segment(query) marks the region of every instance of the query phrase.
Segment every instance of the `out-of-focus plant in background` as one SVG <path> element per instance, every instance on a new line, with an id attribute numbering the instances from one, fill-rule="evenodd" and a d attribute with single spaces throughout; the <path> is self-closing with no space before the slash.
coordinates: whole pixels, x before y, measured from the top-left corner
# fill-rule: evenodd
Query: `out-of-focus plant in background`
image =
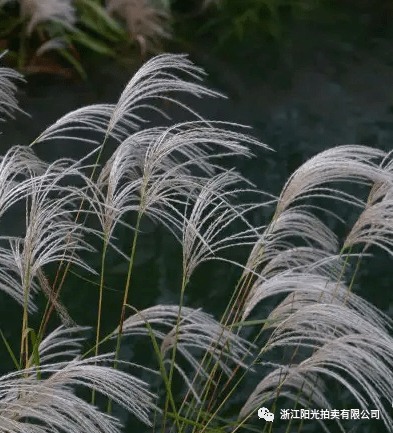
<path id="1" fill-rule="evenodd" d="M 347 36 L 356 40 L 390 34 L 390 21 L 393 11 L 392 2 L 381 0 L 365 0 L 357 2 L 350 0 L 131 0 L 0 0 L 0 48 L 7 49 L 9 64 L 24 73 L 49 72 L 70 76 L 73 70 L 86 79 L 83 60 L 91 52 L 120 59 L 129 58 L 145 61 L 149 56 L 167 50 L 169 40 L 178 45 L 181 51 L 189 50 L 198 45 L 208 45 L 210 50 L 223 50 L 234 53 L 256 44 L 259 50 L 272 49 L 278 52 L 291 36 L 293 23 L 305 21 L 333 29 L 341 29 Z"/>
<path id="2" fill-rule="evenodd" d="M 170 37 L 168 14 L 164 4 L 151 4 L 146 0 L 108 0 L 104 3 L 98 0 L 2 0 L 0 4 L 0 47 L 8 50 L 8 58 L 13 66 L 26 73 L 44 72 L 59 73 L 66 76 L 70 75 L 69 67 L 72 66 L 82 77 L 86 77 L 82 59 L 85 51 L 91 51 L 103 56 L 118 57 L 126 53 L 133 56 L 143 55 L 161 50 L 161 41 Z"/>

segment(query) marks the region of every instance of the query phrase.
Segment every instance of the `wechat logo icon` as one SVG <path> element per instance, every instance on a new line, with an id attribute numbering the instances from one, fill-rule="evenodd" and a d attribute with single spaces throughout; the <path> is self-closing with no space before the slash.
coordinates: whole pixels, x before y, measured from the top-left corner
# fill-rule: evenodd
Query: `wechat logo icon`
<path id="1" fill-rule="evenodd" d="M 274 414 L 270 412 L 269 411 L 267 408 L 263 407 L 258 410 L 258 417 L 261 419 L 265 419 L 265 421 L 273 422 L 274 418 Z"/>

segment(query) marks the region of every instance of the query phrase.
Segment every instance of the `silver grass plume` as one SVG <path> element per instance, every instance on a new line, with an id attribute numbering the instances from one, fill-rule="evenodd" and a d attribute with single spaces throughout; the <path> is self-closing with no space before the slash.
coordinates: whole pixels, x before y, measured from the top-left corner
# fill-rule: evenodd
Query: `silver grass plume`
<path id="1" fill-rule="evenodd" d="M 205 75 L 204 70 L 193 65 L 186 55 L 163 54 L 153 58 L 144 64 L 134 75 L 125 88 L 116 104 L 96 104 L 80 108 L 69 113 L 59 119 L 44 131 L 40 135 L 31 145 L 48 140 L 56 138 L 80 140 L 88 142 L 93 140 L 79 137 L 75 132 L 88 131 L 95 131 L 109 137 L 113 137 L 120 142 L 126 139 L 132 131 L 139 129 L 146 121 L 140 114 L 141 109 L 148 109 L 160 113 L 163 117 L 168 118 L 167 114 L 157 106 L 159 101 L 168 101 L 181 107 L 201 120 L 203 120 L 197 113 L 177 99 L 172 95 L 178 93 L 192 94 L 197 97 L 207 96 L 216 97 L 224 97 L 220 93 L 209 89 L 201 84 L 197 83 Z M 179 78 L 180 72 L 185 78 Z"/>
<path id="2" fill-rule="evenodd" d="M 186 226 L 191 234 L 191 224 L 187 222 L 186 209 L 191 208 L 195 219 L 197 206 L 209 204 L 208 197 L 202 198 L 201 191 L 211 191 L 211 197 L 225 198 L 221 189 L 230 187 L 244 180 L 238 173 L 225 171 L 214 180 L 208 178 L 219 170 L 214 160 L 234 155 L 248 157 L 252 155 L 249 148 L 243 143 L 259 144 L 249 136 L 229 130 L 224 126 L 234 126 L 229 124 L 206 125 L 202 122 L 189 122 L 166 128 L 150 128 L 134 133 L 121 143 L 101 171 L 96 185 L 102 192 L 101 206 L 96 211 L 104 231 L 109 239 L 116 224 L 120 221 L 124 213 L 132 211 L 142 215 L 146 215 L 153 220 L 161 223 L 172 231 L 180 241 L 183 235 L 183 248 L 187 250 L 185 242 L 187 235 L 184 230 Z M 215 213 L 223 209 L 222 205 Z"/>
<path id="3" fill-rule="evenodd" d="M 23 237 L 9 236 L 0 237 L 2 242 L 8 244 L 8 248 L 0 248 L 0 261 L 2 268 L 0 275 L 0 288 L 9 293 L 23 305 L 26 294 L 29 300 L 28 307 L 30 311 L 35 309 L 32 296 L 38 289 L 37 278 L 43 281 L 41 271 L 47 264 L 64 260 L 71 262 L 91 273 L 96 273 L 88 264 L 78 257 L 77 252 L 94 250 L 85 239 L 86 233 L 97 234 L 94 230 L 75 221 L 79 203 L 85 197 L 86 187 L 76 187 L 64 185 L 64 180 L 71 176 L 75 176 L 86 181 L 89 185 L 89 180 L 85 177 L 73 161 L 59 160 L 47 166 L 45 170 L 36 161 L 34 157 L 31 158 L 30 177 L 17 183 L 13 178 L 21 173 L 27 160 L 20 158 L 32 154 L 29 149 L 16 148 L 7 153 L 0 165 L 0 176 L 2 167 L 4 172 L 3 194 L 4 202 L 0 203 L 0 214 L 22 200 L 26 207 L 26 230 Z M 35 175 L 33 170 L 41 170 L 40 174 Z M 11 163 L 18 158 L 20 159 L 19 164 Z M 12 161 L 5 161 L 8 156 Z M 13 172 L 20 167 L 19 172 Z"/>
<path id="4" fill-rule="evenodd" d="M 75 387 L 86 387 L 95 390 L 119 404 L 146 424 L 151 425 L 149 414 L 155 407 L 153 403 L 154 395 L 149 391 L 146 383 L 126 373 L 108 366 L 113 360 L 113 356 L 109 354 L 85 359 L 79 356 L 80 343 L 84 340 L 76 335 L 85 328 L 73 328 L 69 329 L 59 328 L 47 336 L 39 345 L 40 365 L 32 365 L 22 370 L 4 375 L 0 379 L 0 431 L 12 433 L 23 432 L 71 432 L 80 433 L 92 432 L 113 433 L 120 432 L 121 425 L 117 419 L 101 411 L 96 407 L 86 402 L 75 394 Z M 59 357 L 63 359 L 65 355 L 71 358 L 65 361 L 58 361 Z"/>
<path id="5" fill-rule="evenodd" d="M 178 324 L 180 306 L 168 305 L 158 305 L 141 311 L 130 316 L 125 320 L 123 328 L 124 336 L 144 335 L 148 337 L 151 329 L 157 340 L 161 342 L 161 355 L 164 359 L 164 364 L 169 364 L 171 360 L 169 355 L 176 342 L 177 346 L 177 353 L 187 361 L 189 365 L 200 378 L 207 381 L 211 367 L 217 363 L 219 367 L 228 378 L 236 366 L 246 367 L 244 360 L 245 356 L 250 355 L 253 347 L 248 341 L 235 334 L 228 328 L 218 322 L 210 315 L 200 310 L 182 306 L 180 313 L 180 320 Z M 199 402 L 199 397 L 193 382 L 190 381 L 189 376 L 178 361 L 178 355 L 175 362 L 175 368 L 184 380 L 189 389 Z M 210 354 L 214 361 L 210 366 L 200 363 L 206 353 Z"/>
<path id="6" fill-rule="evenodd" d="M 391 319 L 352 292 L 352 284 L 346 285 L 346 278 L 354 272 L 347 260 L 351 258 L 360 261 L 371 243 L 384 248 L 391 254 L 392 215 L 390 202 L 392 195 L 393 179 L 389 154 L 363 146 L 340 146 L 315 156 L 300 167 L 288 180 L 277 202 L 277 209 L 272 221 L 253 248 L 246 268 L 255 269 L 258 276 L 253 276 L 244 305 L 242 319 L 245 320 L 262 300 L 281 294 L 288 295 L 272 310 L 262 330 L 269 331 L 257 357 L 257 363 L 271 370 L 257 386 L 240 412 L 240 418 L 246 417 L 260 405 L 280 395 L 291 399 L 307 408 L 314 405 L 329 407 L 322 394 L 324 378 L 333 378 L 351 393 L 363 410 L 371 404 L 381 412 L 381 417 L 390 432 L 393 427 L 392 417 L 383 405 L 384 398 L 391 402 L 393 397 L 392 382 L 393 339 L 390 334 L 393 328 Z M 320 208 L 307 199 L 320 197 L 344 202 L 358 209 L 363 209 L 341 248 L 337 237 L 313 211 L 317 210 L 332 214 L 328 208 Z M 370 193 L 367 201 L 332 186 L 333 182 L 341 181 L 370 186 Z M 268 361 L 269 352 L 279 347 L 293 350 L 293 357 L 287 365 Z M 363 243 L 363 249 L 359 255 L 352 248 Z M 243 276 L 245 282 L 248 277 L 246 269 Z M 313 389 L 309 388 L 315 377 Z"/>
<path id="7" fill-rule="evenodd" d="M 23 76 L 17 72 L 12 69 L 4 67 L 0 67 L 0 120 L 5 121 L 4 116 L 13 118 L 13 112 L 18 111 L 22 112 L 22 110 L 18 107 L 18 103 L 15 94 L 17 90 L 17 87 L 14 81 L 24 81 Z M 4 56 L 5 52 L 0 55 L 0 59 Z"/>

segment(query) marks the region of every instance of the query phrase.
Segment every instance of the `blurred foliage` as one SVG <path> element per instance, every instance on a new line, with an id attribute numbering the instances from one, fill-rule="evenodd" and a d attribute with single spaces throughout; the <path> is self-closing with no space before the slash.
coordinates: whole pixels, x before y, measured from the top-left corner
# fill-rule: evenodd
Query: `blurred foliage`
<path id="1" fill-rule="evenodd" d="M 82 78 L 87 78 L 82 62 L 87 52 L 93 52 L 99 55 L 120 58 L 126 55 L 133 56 L 141 55 L 140 45 L 143 35 L 137 34 L 130 34 L 128 22 L 124 23 L 122 17 L 116 16 L 117 8 L 112 8 L 114 13 L 109 13 L 102 0 L 72 0 L 69 5 L 75 16 L 75 23 L 61 17 L 65 8 L 58 0 L 53 0 L 52 9 L 39 5 L 40 0 L 4 0 L 0 5 L 0 49 L 7 49 L 7 60 L 9 65 L 26 74 L 40 72 L 60 74 L 70 78 L 76 70 Z M 148 18 L 151 18 L 156 9 L 143 6 L 137 12 L 148 10 Z M 129 14 L 123 17 L 129 19 Z M 107 1 L 107 6 L 112 3 Z M 134 19 L 139 20 L 139 16 Z"/>
<path id="2" fill-rule="evenodd" d="M 261 33 L 276 40 L 280 38 L 283 28 L 290 17 L 303 18 L 308 13 L 318 7 L 320 2 L 319 0 L 245 0 L 241 1 L 235 0 L 222 0 L 214 3 L 216 10 L 206 21 L 198 30 L 200 34 L 213 30 L 217 32 L 218 36 L 217 42 L 219 46 L 234 37 L 238 39 L 243 39 L 248 36 L 252 36 L 256 32 Z"/>
<path id="3" fill-rule="evenodd" d="M 209 46 L 209 50 L 235 52 L 241 50 L 251 51 L 250 47 L 255 47 L 278 51 L 292 37 L 291 32 L 295 25 L 310 24 L 322 28 L 328 34 L 340 34 L 343 38 L 356 42 L 365 42 L 377 37 L 389 38 L 393 36 L 392 28 L 393 16 L 393 0 L 234 0 L 174 0 L 172 8 L 178 12 L 175 29 L 177 36 L 186 40 Z"/>
<path id="4" fill-rule="evenodd" d="M 181 50 L 192 50 L 193 46 L 208 46 L 210 51 L 226 51 L 234 56 L 243 51 L 243 57 L 250 54 L 254 48 L 271 50 L 273 56 L 279 56 L 280 50 L 290 38 L 293 25 L 302 21 L 323 27 L 328 32 L 339 32 L 351 41 L 366 42 L 375 37 L 392 37 L 393 0 L 125 0 L 121 2 L 113 0 L 69 0 L 75 13 L 75 24 L 53 17 L 39 20 L 32 26 L 34 8 L 39 9 L 39 0 L 0 0 L 0 50 L 8 49 L 8 63 L 24 73 L 49 72 L 70 76 L 76 70 L 80 76 L 87 78 L 82 64 L 85 56 L 91 52 L 120 59 L 136 57 L 143 60 L 150 54 L 165 50 L 165 42 L 172 38 Z M 22 12 L 30 7 L 30 15 Z"/>

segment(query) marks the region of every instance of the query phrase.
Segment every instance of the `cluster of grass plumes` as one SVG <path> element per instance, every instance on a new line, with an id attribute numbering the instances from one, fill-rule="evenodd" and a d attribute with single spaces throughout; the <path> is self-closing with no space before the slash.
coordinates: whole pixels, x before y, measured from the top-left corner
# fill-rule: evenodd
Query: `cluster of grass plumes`
<path id="1" fill-rule="evenodd" d="M 91 105 L 69 113 L 50 126 L 31 145 L 12 147 L 0 160 L 0 217 L 23 205 L 26 230 L 19 236 L 0 237 L 0 295 L 12 297 L 21 307 L 18 350 L 2 328 L 2 359 L 11 358 L 15 368 L 0 378 L 0 432 L 117 432 L 122 426 L 114 414 L 114 405 L 123 407 L 148 428 L 176 431 L 224 432 L 280 425 L 289 430 L 304 430 L 313 421 L 280 420 L 278 411 L 272 425 L 256 418 L 258 407 L 306 409 L 333 409 L 327 387 L 334 381 L 349 401 L 362 410 L 378 410 L 387 429 L 393 431 L 393 420 L 387 408 L 393 398 L 393 341 L 391 337 L 391 320 L 352 291 L 362 258 L 376 245 L 392 255 L 392 209 L 393 175 L 390 154 L 363 146 L 341 146 L 322 153 L 302 165 L 289 179 L 278 198 L 259 191 L 229 164 L 240 157 L 252 157 L 252 147 L 266 147 L 245 133 L 242 126 L 216 121 L 207 121 L 175 98 L 178 92 L 204 97 L 221 96 L 199 83 L 204 73 L 184 56 L 165 54 L 152 59 L 135 74 L 115 104 Z M 178 291 L 179 305 L 154 305 L 141 311 L 130 303 L 135 255 L 145 218 L 166 228 L 182 246 L 182 274 Z M 206 261 L 224 261 L 241 269 L 241 276 L 223 316 L 217 320 L 207 312 L 185 305 L 185 295 L 195 270 Z M 70 275 L 89 275 L 92 288 L 97 291 L 96 321 L 90 330 L 75 323 L 61 295 Z M 124 282 L 118 319 L 109 332 L 103 331 L 102 321 L 106 307 L 107 286 L 106 259 L 112 253 L 129 263 Z M 61 159 L 49 164 L 35 156 L 34 147 L 53 139 L 85 141 L 87 155 L 79 160 Z M 179 104 L 195 119 L 168 127 L 149 127 L 142 116 L 149 108 L 166 116 L 160 107 L 161 99 Z M 325 215 L 337 217 L 330 209 L 332 200 L 356 209 L 359 216 L 344 240 L 339 239 L 324 222 Z M 0 114 L 8 116 L 17 110 L 12 80 L 22 77 L 4 67 L 0 73 L 1 99 Z M 141 338 L 154 366 L 141 365 L 138 359 L 121 359 L 121 345 Z M 276 211 L 267 226 L 255 227 L 250 216 L 262 206 L 270 206 Z M 237 263 L 228 252 L 235 247 L 250 248 L 249 259 L 245 264 Z M 351 428 L 350 422 L 318 420 L 326 430 Z M 129 234 L 129 251 L 122 250 L 116 233 L 119 226 Z M 368 197 L 359 197 L 348 191 L 348 182 L 369 189 Z M 261 317 L 259 306 L 269 298 L 275 303 L 267 317 Z M 99 270 L 90 264 L 89 254 L 99 255 Z M 253 384 L 243 401 L 239 401 L 250 378 Z M 105 150 L 117 143 L 109 157 Z M 87 131 L 100 139 L 86 138 Z M 53 276 L 47 270 L 57 268 Z"/>

